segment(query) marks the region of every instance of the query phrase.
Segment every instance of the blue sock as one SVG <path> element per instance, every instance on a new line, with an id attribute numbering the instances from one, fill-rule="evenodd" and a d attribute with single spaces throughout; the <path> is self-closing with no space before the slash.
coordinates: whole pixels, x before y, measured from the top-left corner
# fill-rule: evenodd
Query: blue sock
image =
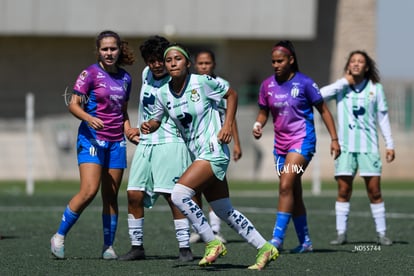
<path id="1" fill-rule="evenodd" d="M 273 232 L 273 238 L 279 240 L 282 245 L 286 232 L 291 216 L 291 214 L 289 213 L 281 212 L 277 212 L 276 216 L 276 220 Z"/>
<path id="2" fill-rule="evenodd" d="M 117 228 L 118 219 L 118 215 L 114 215 L 102 214 L 103 229 L 104 239 L 104 244 L 108 246 L 112 246 L 114 241 L 115 235 Z"/>
<path id="3" fill-rule="evenodd" d="M 309 232 L 307 224 L 307 216 L 305 215 L 301 215 L 303 216 L 295 217 L 294 216 L 293 220 L 297 236 L 300 244 L 307 243 L 311 243 Z"/>
<path id="4" fill-rule="evenodd" d="M 70 210 L 69 206 L 67 206 L 62 216 L 62 219 L 58 230 L 57 233 L 64 236 L 68 233 L 71 228 L 76 222 L 80 215 Z"/>

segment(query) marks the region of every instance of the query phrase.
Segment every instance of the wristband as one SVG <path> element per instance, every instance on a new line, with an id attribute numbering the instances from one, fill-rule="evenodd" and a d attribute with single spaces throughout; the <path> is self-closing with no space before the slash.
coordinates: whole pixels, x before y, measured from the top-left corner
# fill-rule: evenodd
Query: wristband
<path id="1" fill-rule="evenodd" d="M 262 126 L 262 124 L 261 123 L 256 121 L 253 126 L 253 129 L 261 128 Z"/>
<path id="2" fill-rule="evenodd" d="M 338 141 L 338 138 L 333 138 L 335 139 L 331 139 L 331 141 Z"/>

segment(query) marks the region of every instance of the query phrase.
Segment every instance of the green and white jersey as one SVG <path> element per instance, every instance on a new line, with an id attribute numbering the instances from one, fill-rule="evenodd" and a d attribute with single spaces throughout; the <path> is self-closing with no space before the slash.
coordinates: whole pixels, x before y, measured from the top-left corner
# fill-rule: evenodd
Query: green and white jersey
<path id="1" fill-rule="evenodd" d="M 320 89 L 321 93 L 326 100 L 335 99 L 337 107 L 337 118 L 339 141 L 342 151 L 348 152 L 369 153 L 379 153 L 378 133 L 377 129 L 381 112 L 387 112 L 387 104 L 382 85 L 378 83 L 374 84 L 371 80 L 365 80 L 359 89 L 349 85 L 346 79 L 342 78 L 331 84 Z"/>
<path id="2" fill-rule="evenodd" d="M 167 113 L 174 122 L 175 122 L 190 150 L 196 159 L 211 160 L 215 158 L 222 159 L 229 159 L 228 154 L 226 154 L 226 145 L 218 143 L 217 136 L 222 126 L 219 113 L 217 108 L 217 104 L 227 92 L 229 87 L 208 75 L 189 74 L 183 92 L 179 96 L 170 91 L 170 85 L 163 85 L 157 92 L 157 99 L 154 110 L 153 118 L 159 122 Z"/>
<path id="3" fill-rule="evenodd" d="M 219 111 L 222 123 L 223 125 L 224 121 L 225 115 L 227 107 L 227 103 L 226 99 L 222 98 L 218 104 L 218 111 Z M 222 83 L 226 86 L 228 87 L 230 86 L 228 81 L 220 77 L 216 76 L 215 79 Z"/>
<path id="4" fill-rule="evenodd" d="M 149 120 L 153 111 L 154 106 L 155 102 L 155 95 L 157 90 L 162 86 L 168 82 L 170 78 L 169 75 L 159 80 L 155 79 L 153 75 L 148 66 L 142 71 L 142 84 L 139 103 L 138 110 L 138 129 L 142 123 Z M 140 134 L 140 144 L 160 144 L 174 142 L 184 142 L 179 131 L 174 123 L 167 114 L 160 119 L 161 123 L 160 128 L 156 132 L 149 134 Z"/>

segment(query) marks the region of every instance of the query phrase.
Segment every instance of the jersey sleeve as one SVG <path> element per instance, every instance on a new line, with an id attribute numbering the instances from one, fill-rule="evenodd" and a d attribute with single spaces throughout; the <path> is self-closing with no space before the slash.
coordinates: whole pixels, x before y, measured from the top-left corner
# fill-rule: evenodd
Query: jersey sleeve
<path id="1" fill-rule="evenodd" d="M 329 85 L 325 86 L 320 89 L 321 94 L 324 99 L 329 100 L 333 99 L 335 96 L 347 86 L 349 85 L 348 81 L 344 78 L 340 78 L 342 79 L 339 79 L 333 83 Z"/>
<path id="2" fill-rule="evenodd" d="M 203 82 L 207 87 L 206 92 L 206 96 L 216 102 L 220 102 L 223 98 L 224 96 L 227 92 L 229 88 L 229 86 L 228 82 L 221 82 L 218 80 L 208 75 L 203 75 L 199 77 L 201 78 L 205 78 L 205 81 Z"/>
<path id="3" fill-rule="evenodd" d="M 308 78 L 308 79 L 306 82 L 305 90 L 305 94 L 308 100 L 312 105 L 316 105 L 324 100 L 321 94 L 318 86 L 312 79 Z"/>
<path id="4" fill-rule="evenodd" d="M 73 90 L 75 94 L 86 95 L 88 94 L 91 89 L 91 86 L 93 82 L 93 78 L 92 73 L 90 70 L 86 69 L 81 72 L 76 80 Z"/>
<path id="5" fill-rule="evenodd" d="M 264 81 L 260 86 L 258 100 L 258 104 L 261 109 L 268 109 L 268 99 L 265 87 L 266 85 L 266 81 Z"/>
<path id="6" fill-rule="evenodd" d="M 377 94 L 376 92 L 377 97 L 377 101 L 378 105 L 377 104 L 378 111 L 383 112 L 388 110 L 387 102 L 386 99 L 383 87 L 381 84 L 377 83 L 376 86 Z"/>

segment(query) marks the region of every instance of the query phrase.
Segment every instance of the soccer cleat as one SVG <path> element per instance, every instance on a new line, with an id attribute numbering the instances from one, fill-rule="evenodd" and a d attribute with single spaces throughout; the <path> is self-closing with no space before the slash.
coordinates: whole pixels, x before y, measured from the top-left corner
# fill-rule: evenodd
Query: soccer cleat
<path id="1" fill-rule="evenodd" d="M 378 235 L 377 239 L 377 243 L 378 245 L 382 245 L 389 246 L 393 244 L 392 240 L 387 237 L 384 235 Z"/>
<path id="2" fill-rule="evenodd" d="M 202 241 L 201 237 L 198 233 L 194 232 L 193 231 L 190 235 L 189 243 L 190 241 L 190 243 L 194 243 L 201 242 Z"/>
<path id="3" fill-rule="evenodd" d="M 129 252 L 119 257 L 118 260 L 122 261 L 126 261 L 139 260 L 145 259 L 145 251 L 142 245 L 140 246 L 132 246 Z"/>
<path id="4" fill-rule="evenodd" d="M 115 252 L 112 246 L 110 246 L 104 245 L 102 252 L 102 258 L 106 260 L 113 260 L 118 259 L 118 257 Z"/>
<path id="5" fill-rule="evenodd" d="M 224 244 L 228 242 L 226 240 L 220 232 L 214 232 L 215 236 L 215 238 L 219 240 L 223 243 L 224 243 Z"/>
<path id="6" fill-rule="evenodd" d="M 274 237 L 268 242 L 277 248 L 279 252 L 280 251 L 283 249 L 283 241 L 282 241 L 278 238 Z"/>
<path id="7" fill-rule="evenodd" d="M 309 253 L 313 252 L 313 249 L 312 244 L 309 240 L 309 242 L 305 242 L 292 250 L 291 249 L 291 253 Z"/>
<path id="8" fill-rule="evenodd" d="M 227 254 L 227 250 L 223 243 L 220 240 L 216 239 L 206 244 L 206 247 L 204 256 L 199 263 L 199 266 L 206 266 L 216 261 L 216 260 L 219 256 L 223 256 Z"/>
<path id="9" fill-rule="evenodd" d="M 64 259 L 64 237 L 59 237 L 58 234 L 54 234 L 56 235 L 53 235 L 50 242 L 51 242 L 51 252 L 56 258 L 60 259 Z"/>
<path id="10" fill-rule="evenodd" d="M 260 270 L 264 269 L 267 264 L 273 260 L 276 260 L 279 255 L 278 249 L 272 244 L 270 242 L 266 242 L 266 244 L 260 248 L 257 255 L 256 256 L 256 262 L 255 264 L 248 267 L 248 269 L 253 270 Z"/>
<path id="11" fill-rule="evenodd" d="M 194 258 L 192 252 L 190 248 L 179 248 L 179 260 L 183 262 L 186 262 L 193 261 Z"/>
<path id="12" fill-rule="evenodd" d="M 337 238 L 336 239 L 331 241 L 330 244 L 333 245 L 342 245 L 348 242 L 347 241 L 346 233 L 342 233 L 344 234 L 338 234 Z"/>

